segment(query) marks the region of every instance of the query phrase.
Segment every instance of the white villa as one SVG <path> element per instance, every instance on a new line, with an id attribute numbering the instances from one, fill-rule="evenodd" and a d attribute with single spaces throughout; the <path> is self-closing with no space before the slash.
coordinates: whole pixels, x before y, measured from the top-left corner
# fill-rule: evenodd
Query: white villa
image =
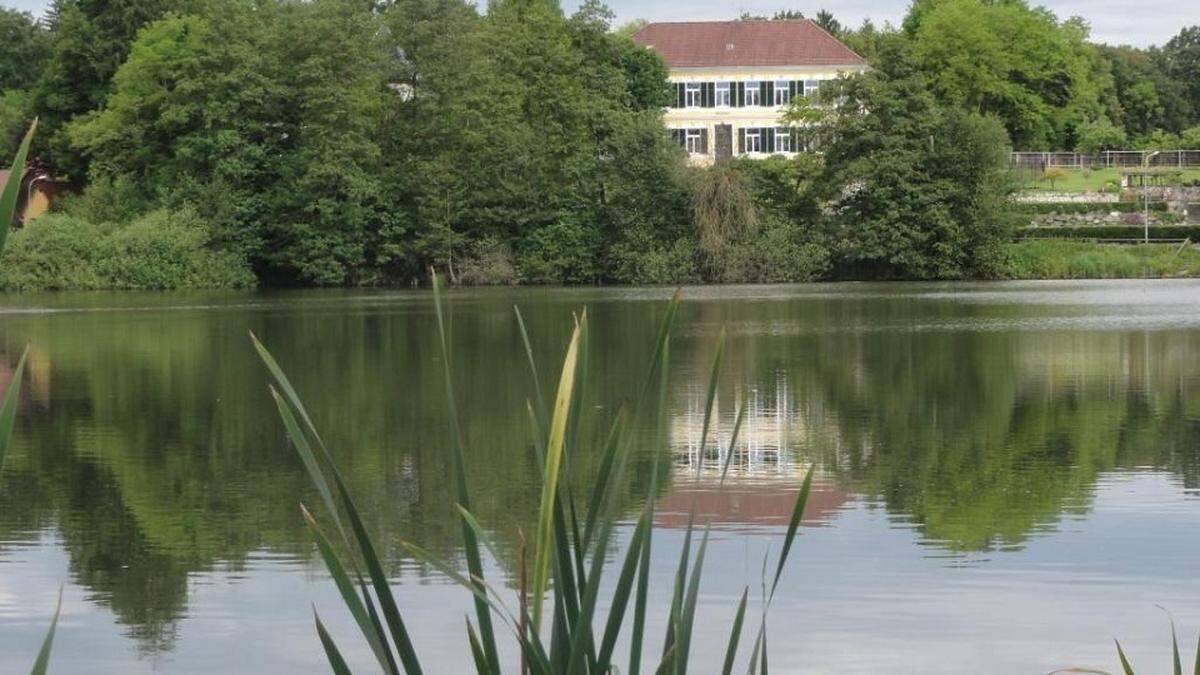
<path id="1" fill-rule="evenodd" d="M 780 124 L 780 113 L 794 96 L 812 95 L 826 81 L 845 73 L 867 70 L 866 61 L 813 22 L 806 20 L 786 21 L 669 22 L 648 24 L 634 36 L 634 40 L 657 51 L 666 63 L 675 92 L 675 103 L 666 110 L 665 122 L 672 135 L 691 155 L 694 162 L 705 164 L 737 155 L 762 156 L 799 152 L 795 133 Z"/>

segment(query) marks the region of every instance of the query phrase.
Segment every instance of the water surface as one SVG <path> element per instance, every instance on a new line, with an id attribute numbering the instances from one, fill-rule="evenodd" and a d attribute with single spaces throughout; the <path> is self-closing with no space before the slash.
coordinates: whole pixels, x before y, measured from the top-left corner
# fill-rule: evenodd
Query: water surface
<path id="1" fill-rule="evenodd" d="M 627 515 L 638 511 L 651 469 L 660 471 L 650 630 L 661 636 L 672 574 L 689 511 L 713 528 L 692 660 L 701 670 L 719 658 L 742 587 L 758 588 L 764 555 L 775 555 L 803 471 L 815 464 L 817 480 L 798 544 L 770 617 L 772 667 L 778 672 L 1012 673 L 1088 666 L 1115 669 L 1111 638 L 1120 637 L 1142 670 L 1167 670 L 1170 638 L 1163 606 L 1176 616 L 1189 658 L 1200 615 L 1200 281 L 978 283 L 687 288 L 672 351 L 666 448 L 643 428 L 624 498 Z M 347 475 L 385 556 L 428 672 L 458 673 L 470 668 L 462 620 L 473 608 L 464 593 L 401 552 L 401 539 L 419 543 L 457 561 L 461 554 L 449 489 L 446 410 L 433 308 L 428 293 L 331 291 L 191 294 L 76 294 L 0 296 L 0 385 L 7 382 L 22 348 L 31 345 L 18 424 L 0 483 L 0 672 L 19 671 L 31 663 L 62 583 L 65 601 L 53 662 L 56 672 L 284 673 L 325 669 L 310 617 L 314 602 L 352 661 L 369 673 L 371 662 L 315 553 L 296 506 L 318 501 L 284 438 L 246 331 L 258 333 L 288 371 Z M 668 289 L 474 289 L 450 293 L 451 343 L 475 510 L 501 549 L 486 567 L 497 583 L 512 583 L 520 528 L 532 533 L 539 490 L 524 408 L 532 390 L 512 306 L 522 307 L 547 388 L 580 307 L 587 306 L 592 330 L 581 433 L 589 448 L 640 385 Z M 707 448 L 699 448 L 704 392 L 718 332 L 729 332 L 715 433 Z M 738 405 L 748 416 L 724 490 L 716 483 Z M 571 481 L 585 487 L 598 467 L 594 452 L 573 457 Z"/>

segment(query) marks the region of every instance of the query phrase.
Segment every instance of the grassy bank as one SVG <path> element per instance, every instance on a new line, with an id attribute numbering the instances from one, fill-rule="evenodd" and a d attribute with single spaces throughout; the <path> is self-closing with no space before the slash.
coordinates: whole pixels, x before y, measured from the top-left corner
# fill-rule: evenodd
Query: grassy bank
<path id="1" fill-rule="evenodd" d="M 1128 245 L 1056 240 L 1025 240 L 1009 245 L 1009 277 L 1016 279 L 1057 279 L 1191 277 L 1200 276 L 1200 249 L 1193 245 L 1163 244 Z"/>

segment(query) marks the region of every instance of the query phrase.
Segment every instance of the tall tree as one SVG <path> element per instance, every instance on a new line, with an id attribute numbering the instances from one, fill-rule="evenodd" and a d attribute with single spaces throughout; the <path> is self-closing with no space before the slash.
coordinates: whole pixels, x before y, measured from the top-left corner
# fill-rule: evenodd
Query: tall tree
<path id="1" fill-rule="evenodd" d="M 1191 108 L 1191 122 L 1200 122 L 1200 25 L 1194 25 L 1183 29 L 1163 46 L 1161 53 L 1161 61 L 1168 77 L 1172 78 L 1183 87 L 1185 96 Z"/>

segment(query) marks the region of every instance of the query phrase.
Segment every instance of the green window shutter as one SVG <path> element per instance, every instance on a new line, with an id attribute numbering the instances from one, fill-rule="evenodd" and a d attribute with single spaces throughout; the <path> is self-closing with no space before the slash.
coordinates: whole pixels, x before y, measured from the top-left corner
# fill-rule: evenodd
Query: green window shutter
<path id="1" fill-rule="evenodd" d="M 708 82 L 703 84 L 705 107 L 715 107 L 715 82 Z"/>
<path id="2" fill-rule="evenodd" d="M 675 83 L 676 99 L 675 108 L 684 108 L 684 84 L 680 83 Z"/>
<path id="3" fill-rule="evenodd" d="M 744 154 L 745 152 L 746 128 L 739 128 L 738 143 L 738 154 Z"/>
<path id="4" fill-rule="evenodd" d="M 761 132 L 763 139 L 764 149 L 767 154 L 770 154 L 774 152 L 774 128 L 763 128 Z"/>
<path id="5" fill-rule="evenodd" d="M 768 105 L 767 100 L 768 93 L 767 92 L 767 82 L 763 81 L 759 83 L 760 96 L 759 105 L 764 106 Z"/>
<path id="6" fill-rule="evenodd" d="M 701 131 L 701 152 L 707 155 L 708 149 L 708 129 L 706 128 Z"/>
<path id="7" fill-rule="evenodd" d="M 732 87 L 732 103 L 734 107 L 742 107 L 744 100 L 744 82 L 735 82 Z"/>
<path id="8" fill-rule="evenodd" d="M 763 103 L 766 106 L 770 107 L 774 105 L 774 82 L 772 81 L 765 82 L 766 88 L 766 92 Z"/>
<path id="9" fill-rule="evenodd" d="M 789 83 L 789 100 L 796 97 L 797 84 L 795 80 L 791 80 Z"/>

